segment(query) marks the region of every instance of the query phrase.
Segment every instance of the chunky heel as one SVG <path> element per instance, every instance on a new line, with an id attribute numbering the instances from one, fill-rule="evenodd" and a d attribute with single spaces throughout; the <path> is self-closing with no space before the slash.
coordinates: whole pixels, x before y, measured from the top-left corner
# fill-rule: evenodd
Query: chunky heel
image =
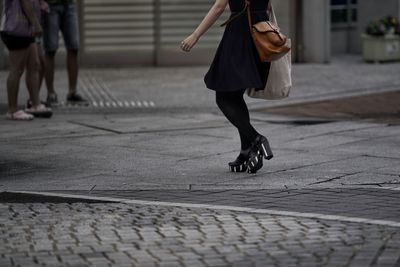
<path id="1" fill-rule="evenodd" d="M 268 139 L 264 137 L 262 137 L 261 142 L 261 150 L 263 155 L 266 160 L 271 160 L 273 157 L 274 156 L 271 149 Z"/>

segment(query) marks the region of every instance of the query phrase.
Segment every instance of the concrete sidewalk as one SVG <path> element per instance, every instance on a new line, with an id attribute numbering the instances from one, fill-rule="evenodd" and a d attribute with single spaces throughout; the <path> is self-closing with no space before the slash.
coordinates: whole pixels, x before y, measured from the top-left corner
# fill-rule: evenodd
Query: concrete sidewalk
<path id="1" fill-rule="evenodd" d="M 226 163 L 236 157 L 239 149 L 239 139 L 235 130 L 215 107 L 213 93 L 205 89 L 201 78 L 206 67 L 165 69 L 83 70 L 80 82 L 82 92 L 92 101 L 90 108 L 59 107 L 52 119 L 21 123 L 0 119 L 0 191 L 28 191 L 49 194 L 53 199 L 29 197 L 25 194 L 10 198 L 0 196 L 0 240 L 6 240 L 0 247 L 0 266 L 154 266 L 277 266 L 397 266 L 400 262 L 398 227 L 400 222 L 399 206 L 400 202 L 400 124 L 354 119 L 345 120 L 282 116 L 253 111 L 251 115 L 256 128 L 270 139 L 275 156 L 255 175 L 230 173 Z M 294 65 L 294 86 L 291 99 L 279 102 L 250 100 L 250 106 L 254 109 L 379 92 L 393 91 L 400 88 L 400 64 L 368 65 L 353 57 L 346 57 L 330 65 Z M 60 72 L 57 81 L 60 97 L 66 88 L 65 73 Z M 69 201 L 66 197 L 78 196 L 78 201 Z M 0 76 L 4 85 L 4 71 Z M 5 100 L 2 89 L 0 99 Z"/>
<path id="2" fill-rule="evenodd" d="M 252 118 L 257 129 L 270 138 L 276 157 L 257 175 L 238 174 L 232 175 L 227 168 L 227 162 L 236 157 L 239 149 L 239 140 L 235 129 L 224 119 L 214 103 L 214 93 L 204 88 L 200 77 L 205 68 L 175 69 L 89 70 L 82 71 L 81 89 L 96 105 L 89 108 L 74 108 L 62 107 L 56 110 L 52 120 L 36 120 L 31 123 L 17 123 L 1 119 L 0 141 L 2 146 L 1 164 L 2 168 L 0 186 L 6 189 L 42 190 L 63 189 L 117 189 L 168 188 L 173 189 L 231 187 L 236 188 L 275 188 L 380 186 L 398 186 L 400 153 L 398 149 L 400 126 L 364 120 L 345 120 L 291 117 L 268 114 L 263 112 L 252 112 Z M 400 88 L 400 64 L 370 65 L 359 62 L 356 58 L 350 57 L 329 65 L 294 65 L 294 92 L 290 99 L 276 102 L 282 105 L 326 98 L 337 98 L 356 93 L 379 92 Z M 250 99 L 250 107 L 276 105 L 272 102 Z M 59 92 L 65 91 L 66 75 L 58 75 Z"/>
<path id="3" fill-rule="evenodd" d="M 236 131 L 219 115 L 206 111 L 202 113 L 185 111 L 175 112 L 101 115 L 57 114 L 53 120 L 37 120 L 28 124 L 3 121 L 0 141 L 2 149 L 1 160 L 1 188 L 9 190 L 89 190 L 93 188 L 100 190 L 145 189 L 181 189 L 254 188 L 277 189 L 315 187 L 399 187 L 400 150 L 398 150 L 400 126 L 366 122 L 346 121 L 340 122 L 313 121 L 311 125 L 303 125 L 303 121 L 267 121 L 264 114 L 254 114 L 255 127 L 270 138 L 275 155 L 275 159 L 265 163 L 265 167 L 255 175 L 241 174 L 233 174 L 228 171 L 227 162 L 235 158 L 239 149 L 239 141 Z"/>
<path id="4" fill-rule="evenodd" d="M 149 106 L 152 101 L 158 108 L 210 108 L 215 109 L 214 93 L 206 89 L 203 81 L 203 77 L 207 70 L 206 66 L 185 68 L 142 68 L 120 69 L 85 69 L 81 71 L 79 86 L 82 93 L 100 108 L 99 103 L 103 102 L 103 108 L 120 108 L 119 102 L 123 103 L 122 107 L 132 108 Z M 374 64 L 367 64 L 361 61 L 361 57 L 353 56 L 342 56 L 334 59 L 332 63 L 327 65 L 321 64 L 293 64 L 293 89 L 289 98 L 285 100 L 275 101 L 267 101 L 248 99 L 251 108 L 259 108 L 330 99 L 371 93 L 392 91 L 400 89 L 400 63 Z M 63 70 L 56 73 L 56 89 L 62 102 L 65 98 L 67 91 L 67 80 L 66 74 Z M 20 97 L 20 104 L 24 104 L 27 98 L 27 91 L 21 84 Z M 6 89 L 0 90 L 0 106 L 4 107 L 6 100 Z M 5 85 L 7 72 L 3 71 L 0 75 L 0 84 Z M 42 91 L 42 100 L 46 98 L 45 87 Z M 109 106 L 105 106 L 108 101 Z"/>

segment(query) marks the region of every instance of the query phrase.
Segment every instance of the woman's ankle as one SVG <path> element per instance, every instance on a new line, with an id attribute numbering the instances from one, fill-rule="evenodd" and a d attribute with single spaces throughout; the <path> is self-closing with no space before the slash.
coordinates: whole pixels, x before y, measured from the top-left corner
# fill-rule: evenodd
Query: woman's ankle
<path id="1" fill-rule="evenodd" d="M 248 154 L 250 151 L 251 147 L 249 146 L 245 148 L 242 147 L 240 153 L 240 154 L 244 155 L 248 155 Z"/>
<path id="2" fill-rule="evenodd" d="M 15 107 L 16 108 L 12 107 L 9 107 L 7 113 L 12 114 L 18 111 L 19 110 Z"/>

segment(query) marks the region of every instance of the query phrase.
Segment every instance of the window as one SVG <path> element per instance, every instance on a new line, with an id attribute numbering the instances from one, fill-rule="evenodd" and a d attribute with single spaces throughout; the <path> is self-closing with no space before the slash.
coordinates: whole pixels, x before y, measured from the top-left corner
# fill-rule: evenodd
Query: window
<path id="1" fill-rule="evenodd" d="M 358 18 L 357 4 L 358 0 L 331 0 L 331 21 L 333 26 L 352 26 L 357 22 Z"/>

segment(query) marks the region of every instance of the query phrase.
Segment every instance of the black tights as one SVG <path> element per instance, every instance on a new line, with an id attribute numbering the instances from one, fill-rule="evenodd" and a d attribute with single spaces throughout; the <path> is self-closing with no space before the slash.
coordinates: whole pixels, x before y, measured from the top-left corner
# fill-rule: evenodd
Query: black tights
<path id="1" fill-rule="evenodd" d="M 243 97 L 245 90 L 239 90 L 241 91 L 227 92 L 216 92 L 216 102 L 218 106 L 228 120 L 238 129 L 241 141 L 241 149 L 244 150 L 249 148 L 253 140 L 257 137 L 258 133 L 250 123 L 250 118 L 248 109 Z"/>

